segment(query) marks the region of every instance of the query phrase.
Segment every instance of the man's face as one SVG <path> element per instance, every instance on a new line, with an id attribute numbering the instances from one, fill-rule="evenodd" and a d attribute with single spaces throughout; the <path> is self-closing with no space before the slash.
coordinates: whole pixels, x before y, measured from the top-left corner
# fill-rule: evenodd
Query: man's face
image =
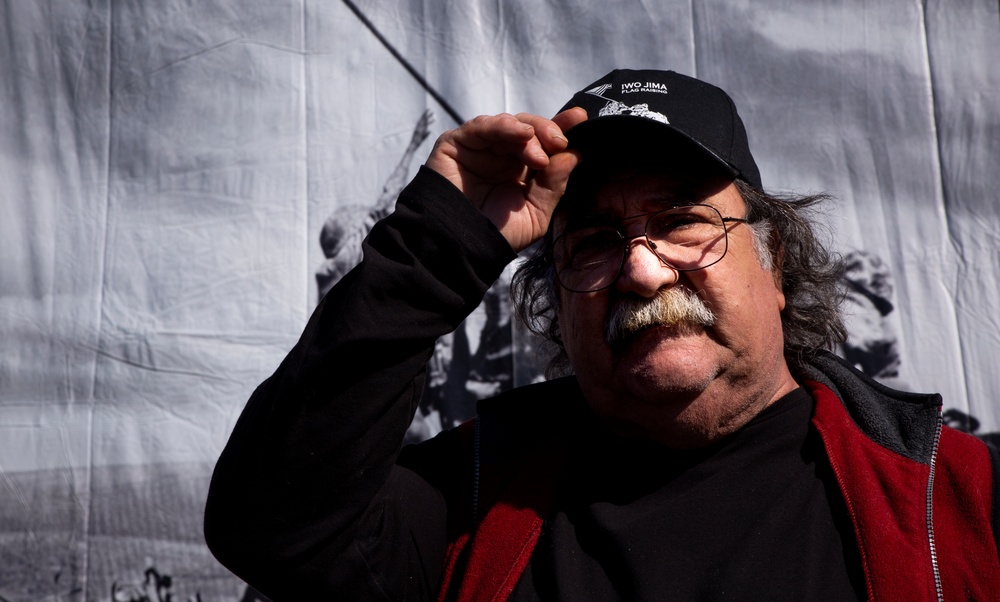
<path id="1" fill-rule="evenodd" d="M 780 313 L 786 303 L 775 274 L 762 268 L 754 251 L 752 233 L 746 224 L 727 222 L 728 251 L 721 261 L 701 270 L 680 272 L 664 265 L 646 245 L 642 237 L 632 239 L 620 277 L 610 288 L 590 293 L 575 293 L 561 288 L 558 318 L 564 346 L 590 407 L 606 422 L 624 434 L 653 439 L 672 447 L 700 447 L 739 428 L 771 402 L 796 387 L 784 359 Z M 645 219 L 620 220 L 626 217 L 652 213 L 676 204 L 678 197 L 715 207 L 725 217 L 745 218 L 745 204 L 732 182 L 682 187 L 676 178 L 639 172 L 621 173 L 599 186 L 591 202 L 583 202 L 569 209 L 606 216 L 628 236 L 642 235 Z M 613 345 L 606 340 L 606 325 L 612 309 L 625 299 L 653 299 L 661 290 L 685 286 L 700 298 L 716 316 L 712 326 L 677 327 L 660 325 L 646 328 Z M 554 222 L 556 237 L 564 231 L 568 221 L 564 212 Z"/>

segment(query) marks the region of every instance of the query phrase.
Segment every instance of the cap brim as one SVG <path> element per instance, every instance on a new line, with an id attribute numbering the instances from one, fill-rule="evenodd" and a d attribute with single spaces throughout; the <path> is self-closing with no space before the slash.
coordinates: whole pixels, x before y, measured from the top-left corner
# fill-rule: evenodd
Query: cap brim
<path id="1" fill-rule="evenodd" d="M 625 165 L 637 162 L 643 164 L 662 164 L 664 168 L 693 174 L 711 172 L 734 179 L 740 176 L 740 171 L 729 164 L 699 142 L 673 126 L 646 118 L 632 115 L 611 115 L 587 119 L 566 131 L 569 147 L 581 153 L 583 163 L 588 164 L 588 169 L 606 163 L 609 167 Z"/>

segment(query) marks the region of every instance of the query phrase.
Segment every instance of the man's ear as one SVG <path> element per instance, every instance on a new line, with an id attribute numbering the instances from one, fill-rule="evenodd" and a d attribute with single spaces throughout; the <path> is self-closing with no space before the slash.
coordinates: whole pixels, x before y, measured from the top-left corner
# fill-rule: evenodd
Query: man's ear
<path id="1" fill-rule="evenodd" d="M 780 241 L 773 241 L 771 245 L 772 265 L 772 277 L 777 290 L 783 295 L 783 280 L 784 248 Z M 784 307 L 784 298 L 781 302 L 782 310 Z"/>

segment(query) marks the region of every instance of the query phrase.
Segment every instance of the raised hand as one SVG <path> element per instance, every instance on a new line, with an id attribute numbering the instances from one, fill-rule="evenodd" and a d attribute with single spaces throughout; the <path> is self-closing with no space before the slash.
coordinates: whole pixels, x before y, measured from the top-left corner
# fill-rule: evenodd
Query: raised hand
<path id="1" fill-rule="evenodd" d="M 441 135 L 437 141 L 426 165 L 451 181 L 496 225 L 515 251 L 519 251 L 541 237 L 547 230 L 551 216 L 566 187 L 569 175 L 580 159 L 576 152 L 566 150 L 568 142 L 562 132 L 586 119 L 586 112 L 578 107 L 561 113 L 550 120 L 532 114 L 481 116 Z"/>

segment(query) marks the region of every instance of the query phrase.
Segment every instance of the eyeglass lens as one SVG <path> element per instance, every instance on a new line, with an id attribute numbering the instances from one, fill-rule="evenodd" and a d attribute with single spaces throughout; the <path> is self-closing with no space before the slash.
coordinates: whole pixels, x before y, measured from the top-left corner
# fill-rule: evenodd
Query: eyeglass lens
<path id="1" fill-rule="evenodd" d="M 727 251 L 727 236 L 723 218 L 716 208 L 706 205 L 689 205 L 661 211 L 648 216 L 644 231 L 649 247 L 665 265 L 680 271 L 690 271 L 705 268 L 719 261 Z M 554 242 L 553 255 L 557 276 L 562 286 L 572 291 L 585 292 L 600 290 L 609 286 L 618 278 L 630 247 L 627 241 L 640 236 L 626 237 L 615 227 L 608 224 L 574 229 L 566 232 Z"/>

